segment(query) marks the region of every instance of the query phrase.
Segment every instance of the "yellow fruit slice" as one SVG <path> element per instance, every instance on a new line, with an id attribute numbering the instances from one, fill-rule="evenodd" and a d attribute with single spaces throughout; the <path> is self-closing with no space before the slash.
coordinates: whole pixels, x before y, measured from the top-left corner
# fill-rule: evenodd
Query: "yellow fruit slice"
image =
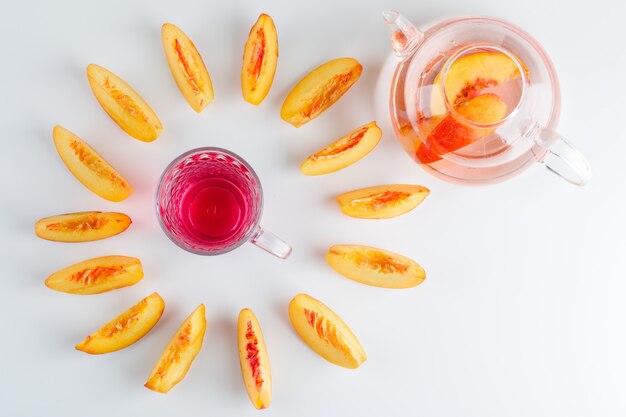
<path id="1" fill-rule="evenodd" d="M 498 52 L 478 52 L 463 56 L 454 61 L 446 74 L 445 87 L 445 92 L 448 102 L 454 106 L 478 96 L 481 90 L 495 87 L 521 76 L 518 66 L 512 59 L 505 54 Z M 437 76 L 433 82 L 431 101 L 431 115 L 446 114 L 445 100 L 441 88 L 442 71 Z"/>
<path id="2" fill-rule="evenodd" d="M 358 161 L 374 149 L 379 142 L 382 136 L 382 132 L 375 122 L 371 122 L 356 129 L 342 137 L 323 149 L 312 155 L 302 162 L 300 169 L 303 174 L 312 176 L 326 174 L 340 170 Z"/>
<path id="3" fill-rule="evenodd" d="M 137 92 L 128 84 L 116 75 L 103 67 L 91 63 L 87 68 L 87 75 L 90 86 L 97 100 L 108 115 L 129 135 L 139 140 L 146 142 L 154 141 L 160 134 L 162 130 L 161 122 L 156 114 Z"/>
<path id="4" fill-rule="evenodd" d="M 255 105 L 260 104 L 269 92 L 273 81 L 276 69 L 278 57 L 278 41 L 276 29 L 272 18 L 266 14 L 261 14 L 256 22 L 250 30 L 249 36 L 244 48 L 243 60 L 241 76 L 241 83 L 243 98 L 248 102 Z"/>
<path id="5" fill-rule="evenodd" d="M 132 193 L 133 189 L 129 183 L 91 147 L 77 136 L 63 127 L 56 125 L 53 130 L 54 144 L 61 158 L 72 174 L 84 185 L 90 190 L 99 196 L 107 200 L 117 202 L 124 200 Z"/>
<path id="6" fill-rule="evenodd" d="M 202 59 L 194 44 L 186 34 L 176 26 L 170 23 L 165 23 L 162 27 L 162 42 L 168 64 L 171 72 L 182 94 L 191 107 L 198 113 L 202 111 L 214 98 L 214 92 L 210 76 Z"/>
<path id="7" fill-rule="evenodd" d="M 140 260 L 134 257 L 118 256 L 104 256 L 83 261 L 63 269 L 50 275 L 45 282 L 46 286 L 57 291 L 83 295 L 100 293 L 124 287 L 134 285 L 143 278 L 143 272 Z"/>
<path id="8" fill-rule="evenodd" d="M 333 269 L 342 275 L 355 281 L 372 286 L 400 289 L 414 287 L 422 283 L 426 276 L 423 268 L 416 262 L 398 254 L 375 248 L 359 245 L 333 245 L 327 253 L 326 260 Z"/>
<path id="9" fill-rule="evenodd" d="M 81 212 L 58 215 L 44 218 L 36 222 L 35 227 L 35 232 L 38 237 L 48 240 L 62 242 L 81 242 L 92 241 L 107 238 L 118 234 L 126 230 L 132 222 L 129 216 L 121 213 L 92 211 L 90 212 Z"/>
<path id="10" fill-rule="evenodd" d="M 339 99 L 360 77 L 362 70 L 361 64 L 353 58 L 338 58 L 320 66 L 309 73 L 293 88 L 284 101 L 281 111 L 281 117 L 290 124 L 299 127 L 320 115 Z"/>
<path id="11" fill-rule="evenodd" d="M 239 315 L 238 322 L 238 343 L 240 362 L 244 384 L 250 399 L 253 404 L 257 409 L 261 409 L 269 407 L 271 400 L 271 374 L 268 354 L 267 350 L 260 326 L 253 312 L 248 309 L 242 309 Z"/>
<path id="12" fill-rule="evenodd" d="M 205 306 L 201 304 L 196 308 L 179 328 L 174 335 L 159 358 L 146 383 L 145 387 L 157 392 L 166 393 L 183 379 L 187 373 L 193 361 L 199 352 L 202 346 L 206 328 Z"/>
<path id="13" fill-rule="evenodd" d="M 338 196 L 337 200 L 343 213 L 353 217 L 367 219 L 375 219 L 392 218 L 401 215 L 410 211 L 419 205 L 426 197 L 429 193 L 428 189 L 424 187 L 416 185 L 400 184 L 391 184 L 364 188 L 349 192 Z"/>
<path id="14" fill-rule="evenodd" d="M 298 294 L 291 301 L 289 307 L 289 317 L 294 328 L 303 341 L 313 350 L 325 359 L 334 364 L 347 368 L 356 369 L 367 359 L 366 355 L 357 338 L 345 323 L 331 310 L 321 302 L 305 294 Z"/>
<path id="15" fill-rule="evenodd" d="M 161 318 L 165 305 L 163 300 L 159 294 L 155 292 L 147 297 L 106 324 L 102 328 L 88 336 L 80 343 L 76 345 L 76 349 L 90 354 L 101 354 L 113 352 L 128 347 L 136 342 L 147 334 Z"/>

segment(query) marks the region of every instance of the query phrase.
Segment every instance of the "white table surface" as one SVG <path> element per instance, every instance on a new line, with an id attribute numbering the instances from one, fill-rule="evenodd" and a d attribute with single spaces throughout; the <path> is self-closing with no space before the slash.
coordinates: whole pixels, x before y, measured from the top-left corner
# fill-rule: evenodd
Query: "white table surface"
<path id="1" fill-rule="evenodd" d="M 616 1 L 377 1 L 75 1 L 7 1 L 0 12 L 2 98 L 0 106 L 2 184 L 0 326 L 0 416 L 106 416 L 255 415 L 241 381 L 236 344 L 235 320 L 241 307 L 253 308 L 260 320 L 269 349 L 273 375 L 273 402 L 265 416 L 499 416 L 625 416 L 626 237 L 624 73 L 625 5 Z M 390 50 L 379 11 L 392 5 L 418 24 L 462 14 L 484 14 L 511 20 L 534 35 L 551 55 L 560 74 L 563 97 L 561 131 L 586 154 L 594 169 L 593 181 L 586 188 L 571 187 L 538 165 L 508 183 L 480 188 L 453 186 L 431 177 L 411 162 L 397 143 L 375 95 L 380 69 Z M 187 149 L 205 145 L 226 147 L 244 156 L 257 169 L 266 193 L 264 225 L 294 245 L 293 257 L 283 262 L 250 245 L 216 259 L 194 256 L 175 247 L 160 231 L 153 211 L 153 195 L 159 174 L 169 161 Z M 343 317 L 360 339 L 370 358 L 355 372 L 326 363 L 301 342 L 288 322 L 287 302 L 300 291 L 319 298 Z M 323 253 L 334 243 L 362 243 L 396 251 L 418 260 L 428 272 L 426 283 L 412 290 L 392 291 L 364 286 L 337 275 L 325 263 Z M 285 94 L 300 77 L 323 61 L 349 55 L 364 63 L 364 75 L 351 91 L 320 118 L 297 130 L 277 116 Z M 164 131 L 156 142 L 145 144 L 128 137 L 104 113 L 92 95 L 83 72 L 92 61 L 120 74 L 149 102 L 164 122 Z M 123 203 L 108 203 L 88 191 L 70 175 L 53 148 L 51 129 L 59 123 L 85 138 L 135 185 L 136 192 Z M 94 296 L 74 296 L 51 291 L 42 284 L 48 274 L 77 261 L 107 254 L 135 255 L 143 261 L 146 277 L 133 287 Z M 160 43 L 160 25 L 167 20 L 180 26 L 196 41 L 213 79 L 216 98 L 202 114 L 196 115 L 182 98 L 168 70 Z M 208 330 L 203 348 L 185 380 L 164 396 L 143 388 L 148 373 L 180 321 L 200 302 L 207 306 Z M 128 349 L 108 355 L 90 356 L 74 350 L 75 343 L 123 310 L 154 290 L 167 301 L 164 317 L 150 334 Z M 241 100 L 239 81 L 241 51 L 249 30 L 261 11 L 272 15 L 279 31 L 280 55 L 275 82 L 265 102 L 258 109 Z M 340 192 L 386 182 L 415 182 L 432 189 L 424 204 L 406 216 L 386 221 L 360 221 L 341 214 L 332 198 Z M 33 222 L 48 215 L 85 210 L 113 210 L 128 213 L 134 221 L 128 232 L 104 241 L 64 245 L 35 238 Z M 381 143 L 366 159 L 341 172 L 313 179 L 299 174 L 298 165 L 304 157 L 352 128 L 376 118 L 385 132 Z"/>

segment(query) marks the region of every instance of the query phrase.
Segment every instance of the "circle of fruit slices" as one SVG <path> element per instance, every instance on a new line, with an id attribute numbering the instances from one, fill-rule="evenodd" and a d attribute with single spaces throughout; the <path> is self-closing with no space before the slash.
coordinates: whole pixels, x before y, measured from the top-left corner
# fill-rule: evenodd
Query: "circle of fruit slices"
<path id="1" fill-rule="evenodd" d="M 306 294 L 298 294 L 289 303 L 288 314 L 296 333 L 316 352 L 331 363 L 348 368 L 358 368 L 366 359 L 365 352 L 355 335 L 336 313 L 320 301 Z M 311 121 L 335 103 L 360 77 L 363 66 L 354 58 L 340 58 L 325 63 L 312 71 L 296 84 L 285 99 L 279 115 L 287 122 L 298 128 Z M 421 284 L 426 274 L 417 262 L 395 253 L 360 245 L 334 245 L 329 250 L 325 259 L 334 270 L 348 278 L 364 284 L 387 288 L 408 288 Z M 124 132 L 141 141 L 151 142 L 158 138 L 163 128 L 158 116 L 133 88 L 117 75 L 98 65 L 90 64 L 87 68 L 88 82 L 99 104 Z M 115 255 L 85 260 L 51 274 L 44 283 L 51 289 L 72 294 L 95 294 L 133 285 L 143 278 L 142 264 L 138 258 Z M 54 144 L 62 160 L 70 171 L 85 187 L 106 200 L 120 202 L 134 191 L 131 185 L 85 141 L 60 125 L 53 128 Z M 183 96 L 193 110 L 200 112 L 213 100 L 214 94 L 210 76 L 200 54 L 189 37 L 175 25 L 167 23 L 162 26 L 162 42 L 168 66 Z M 75 349 L 91 354 L 104 354 L 128 347 L 146 335 L 160 319 L 165 309 L 165 301 L 156 292 L 144 298 L 77 344 Z M 275 26 L 271 16 L 262 13 L 251 29 L 244 49 L 241 76 L 243 100 L 258 106 L 271 89 L 278 58 L 278 40 Z M 205 308 L 200 304 L 185 320 L 172 337 L 149 375 L 145 387 L 165 394 L 183 379 L 201 348 L 206 328 Z M 355 218 L 372 219 L 391 218 L 408 212 L 420 204 L 430 191 L 418 185 L 392 184 L 365 188 L 345 193 L 336 198 L 342 212 Z M 267 408 L 271 400 L 271 377 L 268 353 L 258 320 L 250 309 L 244 308 L 240 313 L 237 325 L 238 345 L 244 385 L 255 408 Z M 35 223 L 35 234 L 42 239 L 60 242 L 82 242 L 103 239 L 125 232 L 133 221 L 124 213 L 91 211 L 66 214 L 43 218 Z M 350 132 L 306 159 L 300 166 L 304 175 L 320 175 L 338 171 L 360 160 L 378 144 L 383 134 L 375 122 L 370 122 Z"/>

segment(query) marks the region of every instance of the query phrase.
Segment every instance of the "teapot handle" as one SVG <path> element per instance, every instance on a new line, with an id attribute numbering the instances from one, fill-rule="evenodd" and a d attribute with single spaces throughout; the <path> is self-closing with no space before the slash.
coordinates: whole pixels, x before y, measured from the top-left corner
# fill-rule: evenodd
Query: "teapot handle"
<path id="1" fill-rule="evenodd" d="M 545 165 L 547 169 L 572 184 L 580 186 L 584 185 L 591 179 L 591 169 L 587 160 L 581 152 L 575 148 L 561 135 L 547 128 L 538 127 L 538 131 L 534 136 L 534 140 L 542 149 L 547 151 L 538 156 L 538 161 Z"/>

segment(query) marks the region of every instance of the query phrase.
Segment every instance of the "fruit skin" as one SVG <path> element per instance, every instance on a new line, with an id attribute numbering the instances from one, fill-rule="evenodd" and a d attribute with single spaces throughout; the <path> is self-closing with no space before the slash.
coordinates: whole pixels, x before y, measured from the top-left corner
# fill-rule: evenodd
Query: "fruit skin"
<path id="1" fill-rule="evenodd" d="M 155 292 L 147 297 L 106 324 L 102 328 L 88 336 L 80 343 L 76 345 L 76 349 L 90 354 L 101 354 L 113 352 L 128 347 L 136 342 L 147 334 L 161 318 L 165 305 L 164 301 L 159 294 Z"/>
<path id="2" fill-rule="evenodd" d="M 479 140 L 493 132 L 496 128 L 471 126 L 464 123 L 449 113 L 440 123 L 435 126 L 427 137 L 425 143 L 420 144 L 416 152 L 416 158 L 421 162 L 427 164 L 440 160 L 442 155 L 458 150 Z M 494 94 L 483 94 L 460 104 L 455 107 L 456 112 L 463 118 L 472 122 L 486 125 L 496 123 L 505 117 L 507 110 L 506 103 Z"/>
<path id="3" fill-rule="evenodd" d="M 294 328 L 303 341 L 313 350 L 325 359 L 336 365 L 352 369 L 358 368 L 367 358 L 365 353 L 357 338 L 349 328 L 336 314 L 320 301 L 302 293 L 295 296 L 289 304 L 289 317 Z"/>
<path id="4" fill-rule="evenodd" d="M 156 114 L 137 92 L 128 84 L 112 72 L 100 66 L 93 64 L 88 64 L 86 72 L 90 86 L 97 100 L 108 115 L 128 134 L 136 139 L 146 142 L 154 141 L 160 134 L 162 130 L 162 123 Z"/>
<path id="5" fill-rule="evenodd" d="M 45 281 L 45 285 L 54 290 L 67 293 L 83 295 L 96 294 L 136 284 L 143 278 L 143 272 L 140 260 L 132 257 L 114 255 L 95 258 L 80 262 L 65 268 L 50 275 Z"/>
<path id="6" fill-rule="evenodd" d="M 244 100 L 252 104 L 257 105 L 261 103 L 268 93 L 272 85 L 276 69 L 278 57 L 278 39 L 276 29 L 272 18 L 266 14 L 261 14 L 256 22 L 251 29 L 246 43 L 244 49 L 241 78 L 242 93 Z"/>
<path id="7" fill-rule="evenodd" d="M 155 365 L 144 387 L 162 393 L 166 393 L 183 379 L 187 373 L 193 361 L 201 349 L 206 329 L 205 307 L 201 303 L 188 317 L 182 324 L 171 339 Z"/>
<path id="8" fill-rule="evenodd" d="M 398 254 L 371 247 L 359 245 L 333 245 L 327 253 L 326 258 L 329 265 L 337 272 L 350 279 L 368 285 L 386 288 L 400 289 L 414 287 L 422 283 L 426 276 L 424 269 L 417 262 Z"/>
<path id="9" fill-rule="evenodd" d="M 191 39 L 180 29 L 176 26 L 170 23 L 165 23 L 161 28 L 162 42 L 166 58 L 171 72 L 182 94 L 193 110 L 199 113 L 214 99 L 214 92 L 210 76 L 207 70 L 202 58 Z"/>
<path id="10" fill-rule="evenodd" d="M 132 222 L 129 216 L 123 213 L 91 211 L 65 214 L 43 218 L 36 222 L 35 227 L 35 232 L 38 237 L 48 240 L 62 242 L 83 242 L 104 239 L 118 234 L 126 230 Z"/>
<path id="11" fill-rule="evenodd" d="M 373 121 L 354 130 L 311 156 L 301 163 L 300 169 L 303 174 L 311 176 L 327 174 L 340 170 L 356 162 L 361 159 L 374 149 L 379 142 L 382 136 L 382 132 L 374 120 Z"/>
<path id="12" fill-rule="evenodd" d="M 401 215 L 410 211 L 416 207 L 426 198 L 429 193 L 428 189 L 419 185 L 397 184 L 390 184 L 364 188 L 339 195 L 336 199 L 343 213 L 355 218 L 372 219 L 377 219 L 392 218 Z"/>
<path id="13" fill-rule="evenodd" d="M 478 52 L 463 56 L 454 61 L 446 74 L 445 87 L 446 100 L 454 106 L 472 99 L 480 94 L 480 90 L 494 87 L 515 79 L 521 76 L 519 69 L 515 62 L 505 54 L 498 52 Z M 445 100 L 440 86 L 443 73 L 443 69 L 434 80 L 431 99 L 431 113 L 435 115 L 445 113 Z"/>
<path id="14" fill-rule="evenodd" d="M 301 126 L 320 115 L 339 99 L 360 77 L 362 70 L 362 65 L 354 58 L 339 58 L 323 64 L 306 75 L 288 94 L 281 109 L 281 118 L 296 127 Z"/>
<path id="15" fill-rule="evenodd" d="M 67 129 L 57 125 L 53 129 L 53 137 L 55 146 L 60 156 L 67 167 L 76 178 L 91 191 L 103 198 L 110 201 L 117 202 L 124 200 L 132 193 L 133 189 L 131 185 L 89 145 Z"/>
<path id="16" fill-rule="evenodd" d="M 428 118 L 422 117 L 418 119 L 417 123 L 419 135 L 418 136 L 410 125 L 405 134 L 407 139 L 407 142 L 403 144 L 408 151 L 414 155 L 417 161 L 424 164 L 440 160 L 440 156 L 436 155 L 429 151 L 428 146 L 423 143 L 422 138 L 426 137 L 427 138 L 431 133 L 445 117 L 445 115 L 436 115 Z M 407 147 L 409 141 L 412 148 Z"/>
<path id="17" fill-rule="evenodd" d="M 269 407 L 271 400 L 271 374 L 268 354 L 267 350 L 260 326 L 253 312 L 247 308 L 240 311 L 238 319 L 238 343 L 240 362 L 244 383 L 249 397 L 254 406 L 258 409 L 263 409 Z"/>

